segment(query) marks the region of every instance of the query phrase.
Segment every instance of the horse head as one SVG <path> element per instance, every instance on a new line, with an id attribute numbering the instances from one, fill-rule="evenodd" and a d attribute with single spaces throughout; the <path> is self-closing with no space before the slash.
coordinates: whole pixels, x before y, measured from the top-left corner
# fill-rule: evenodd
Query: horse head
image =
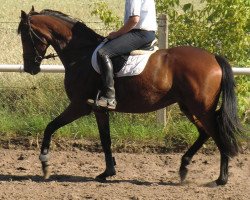
<path id="1" fill-rule="evenodd" d="M 31 18 L 39 13 L 35 12 L 34 7 L 32 7 L 31 11 L 27 14 L 23 11 L 21 11 L 21 19 L 20 23 L 18 27 L 18 32 L 21 36 L 22 45 L 23 49 L 24 71 L 34 75 L 40 72 L 40 67 L 41 63 L 44 58 L 47 49 L 49 45 L 49 43 L 46 37 L 42 32 L 40 28 L 33 22 L 36 21 Z"/>
<path id="2" fill-rule="evenodd" d="M 67 15 L 58 11 L 55 11 L 47 9 L 43 10 L 39 13 L 35 11 L 33 6 L 29 13 L 27 14 L 23 11 L 21 11 L 21 19 L 20 23 L 18 27 L 18 32 L 21 36 L 22 45 L 23 49 L 24 71 L 34 75 L 40 72 L 40 66 L 43 59 L 47 59 L 55 56 L 51 55 L 45 56 L 47 48 L 52 45 L 54 49 L 60 57 L 60 58 L 64 65 L 65 63 L 73 63 L 82 56 L 84 52 L 79 51 L 79 49 L 86 51 L 92 47 L 97 46 L 103 39 L 103 37 L 96 33 L 85 25 L 84 23 L 80 22 L 76 19 L 74 19 Z"/>

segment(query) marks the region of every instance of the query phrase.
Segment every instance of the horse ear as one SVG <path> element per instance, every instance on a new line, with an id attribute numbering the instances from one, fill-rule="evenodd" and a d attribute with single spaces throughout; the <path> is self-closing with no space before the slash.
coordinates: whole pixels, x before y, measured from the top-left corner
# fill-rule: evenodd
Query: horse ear
<path id="1" fill-rule="evenodd" d="M 32 7 L 30 11 L 31 14 L 31 12 L 35 12 L 35 11 L 33 4 Z"/>
<path id="2" fill-rule="evenodd" d="M 21 18 L 24 22 L 27 18 L 27 14 L 22 10 L 21 11 Z"/>

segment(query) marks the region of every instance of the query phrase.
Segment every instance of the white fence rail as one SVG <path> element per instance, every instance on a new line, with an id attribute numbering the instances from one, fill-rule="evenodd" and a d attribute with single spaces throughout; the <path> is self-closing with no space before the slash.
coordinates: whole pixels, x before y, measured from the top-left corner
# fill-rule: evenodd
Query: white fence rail
<path id="1" fill-rule="evenodd" d="M 234 67 L 232 68 L 233 70 L 234 75 L 250 75 L 250 67 L 244 68 Z"/>
<path id="2" fill-rule="evenodd" d="M 0 64 L 0 72 L 17 72 L 22 73 L 24 72 L 24 68 L 23 65 L 19 64 L 11 64 L 13 65 L 7 64 Z M 41 72 L 46 73 L 64 73 L 65 71 L 63 65 L 41 65 Z M 166 126 L 166 113 L 167 113 L 166 109 L 160 109 L 159 111 L 158 109 L 156 116 L 156 120 L 158 124 L 163 124 L 161 125 Z M 250 75 L 250 67 L 247 68 L 233 67 L 233 71 L 234 75 Z"/>
<path id="3" fill-rule="evenodd" d="M 20 64 L 0 64 L 0 72 L 24 72 L 24 66 Z M 48 73 L 64 73 L 65 71 L 63 65 L 41 65 L 41 72 Z"/>
<path id="4" fill-rule="evenodd" d="M 24 68 L 23 65 L 19 64 L 0 64 L 0 72 L 24 72 Z M 48 73 L 64 73 L 65 70 L 64 69 L 63 65 L 41 65 L 41 72 Z M 250 67 L 244 68 L 236 67 L 232 67 L 234 75 L 250 75 Z"/>

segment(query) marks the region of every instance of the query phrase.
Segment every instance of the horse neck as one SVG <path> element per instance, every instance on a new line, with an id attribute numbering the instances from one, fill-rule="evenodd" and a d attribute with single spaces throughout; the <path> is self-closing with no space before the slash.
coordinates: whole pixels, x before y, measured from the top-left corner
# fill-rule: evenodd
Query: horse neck
<path id="1" fill-rule="evenodd" d="M 61 22 L 59 27 L 58 24 L 57 24 L 49 28 L 52 30 L 52 38 L 51 44 L 59 56 L 61 60 L 65 67 L 69 65 L 71 65 L 86 57 L 91 57 L 91 56 L 95 49 L 100 43 L 103 39 L 103 37 L 93 32 L 85 25 L 79 22 L 73 23 L 75 24 L 70 24 L 66 22 L 64 23 Z M 57 30 L 53 30 L 53 28 L 55 29 Z"/>
<path id="2" fill-rule="evenodd" d="M 70 39 L 71 35 L 70 31 L 70 27 L 72 27 L 69 23 L 61 21 L 60 21 L 54 17 L 43 15 L 32 15 L 31 18 L 31 27 L 41 35 L 53 46 L 56 51 L 61 51 L 66 45 Z"/>

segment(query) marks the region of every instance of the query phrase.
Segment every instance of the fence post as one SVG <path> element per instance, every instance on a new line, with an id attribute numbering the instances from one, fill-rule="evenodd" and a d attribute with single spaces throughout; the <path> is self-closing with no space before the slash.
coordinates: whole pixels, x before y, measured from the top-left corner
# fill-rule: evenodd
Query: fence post
<path id="1" fill-rule="evenodd" d="M 168 31 L 167 16 L 163 14 L 160 14 L 158 17 L 158 41 L 159 49 L 164 49 L 168 48 Z M 166 108 L 164 108 L 159 110 L 158 109 L 156 116 L 157 120 L 156 118 L 157 123 L 161 125 L 166 126 Z"/>

